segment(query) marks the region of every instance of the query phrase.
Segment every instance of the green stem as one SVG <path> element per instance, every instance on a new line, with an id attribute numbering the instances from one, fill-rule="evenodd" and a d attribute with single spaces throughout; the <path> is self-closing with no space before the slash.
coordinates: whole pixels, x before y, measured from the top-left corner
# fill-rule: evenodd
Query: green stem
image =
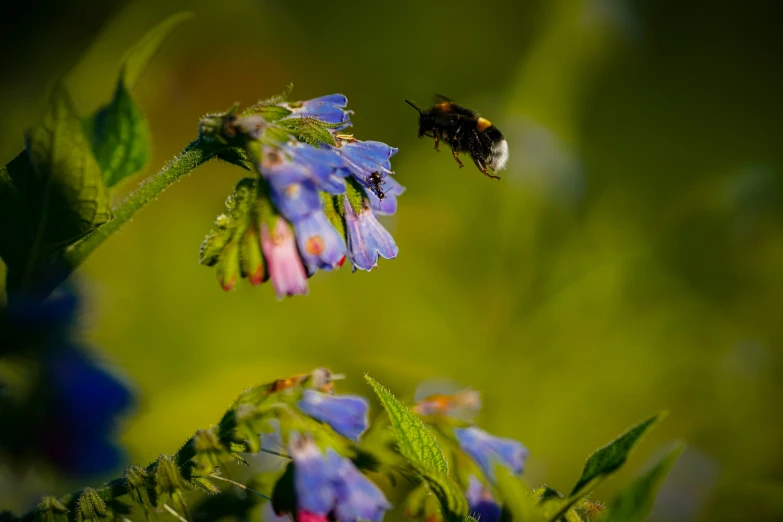
<path id="1" fill-rule="evenodd" d="M 215 141 L 209 141 L 198 139 L 186 147 L 182 154 L 166 165 L 154 176 L 148 179 L 113 211 L 113 218 L 98 228 L 67 251 L 64 258 L 72 270 L 79 266 L 94 250 L 119 229 L 151 200 L 155 198 L 170 185 L 213 157 L 227 146 Z"/>
<path id="2" fill-rule="evenodd" d="M 199 138 L 188 145 L 179 156 L 164 166 L 158 173 L 144 181 L 142 185 L 113 210 L 113 218 L 70 247 L 54 265 L 49 267 L 41 274 L 35 287 L 30 289 L 32 295 L 44 299 L 77 268 L 83 263 L 92 252 L 133 217 L 136 213 L 168 187 L 199 166 L 227 149 L 228 145 L 212 140 Z"/>

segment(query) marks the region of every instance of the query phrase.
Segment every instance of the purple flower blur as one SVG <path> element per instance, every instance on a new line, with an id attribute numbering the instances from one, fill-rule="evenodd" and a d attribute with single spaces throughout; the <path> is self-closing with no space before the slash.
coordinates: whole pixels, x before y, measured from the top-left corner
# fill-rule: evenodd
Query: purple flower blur
<path id="1" fill-rule="evenodd" d="M 391 505 L 378 487 L 363 475 L 359 471 L 350 460 L 340 456 L 329 447 L 325 456 L 311 439 L 292 432 L 288 450 L 294 465 L 294 488 L 296 499 L 297 519 L 313 522 L 328 519 L 340 522 L 355 522 L 362 520 L 380 522 Z"/>
<path id="2" fill-rule="evenodd" d="M 376 266 L 379 256 L 389 260 L 398 255 L 399 250 L 392 236 L 377 220 L 367 201 L 363 200 L 363 207 L 359 215 L 355 212 L 347 196 L 344 200 L 344 207 L 347 237 L 348 241 L 348 255 L 355 269 L 370 270 Z"/>
<path id="3" fill-rule="evenodd" d="M 476 462 L 488 478 L 495 481 L 494 466 L 500 463 L 517 475 L 521 475 L 524 470 L 524 465 L 529 453 L 527 449 L 516 440 L 496 437 L 475 426 L 465 428 L 455 428 L 454 432 L 462 450 Z"/>
<path id="4" fill-rule="evenodd" d="M 380 522 L 383 518 L 384 513 L 392 507 L 379 488 L 362 474 L 358 470 L 351 461 L 336 454 L 333 450 L 329 449 L 327 453 L 327 458 L 336 470 L 338 479 L 335 484 L 336 488 L 337 500 L 334 511 L 334 519 L 339 522 L 354 522 L 358 520 L 365 520 L 375 522 Z"/>
<path id="5" fill-rule="evenodd" d="M 303 397 L 297 404 L 300 410 L 315 419 L 330 425 L 336 432 L 351 440 L 358 441 L 359 437 L 368 427 L 368 401 L 362 397 L 349 395 L 335 396 L 312 390 L 305 390 Z"/>
<path id="6" fill-rule="evenodd" d="M 501 507 L 496 503 L 491 494 L 476 476 L 471 475 L 469 479 L 469 485 L 466 494 L 466 498 L 469 505 L 470 514 L 479 522 L 499 522 L 501 515 Z"/>

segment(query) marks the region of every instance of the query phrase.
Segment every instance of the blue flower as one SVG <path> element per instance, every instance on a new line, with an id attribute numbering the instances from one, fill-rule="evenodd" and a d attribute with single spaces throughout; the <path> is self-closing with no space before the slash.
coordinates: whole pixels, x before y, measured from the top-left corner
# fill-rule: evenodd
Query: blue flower
<path id="1" fill-rule="evenodd" d="M 314 274 L 318 269 L 331 270 L 338 267 L 346 252 L 346 246 L 344 240 L 331 224 L 322 211 L 316 211 L 294 223 L 295 234 L 300 254 L 309 274 Z"/>
<path id="2" fill-rule="evenodd" d="M 133 402 L 131 393 L 126 385 L 113 374 L 95 362 L 75 346 L 63 346 L 44 360 L 44 373 L 51 395 L 50 413 L 47 417 L 43 430 L 45 438 L 44 451 L 48 458 L 60 469 L 72 475 L 86 476 L 99 474 L 116 468 L 123 463 L 125 457 L 114 441 L 115 425 L 119 414 L 129 409 Z"/>
<path id="3" fill-rule="evenodd" d="M 487 477 L 494 481 L 494 464 L 501 464 L 517 475 L 523 474 L 524 466 L 529 452 L 521 443 L 512 439 L 495 437 L 475 426 L 465 428 L 456 428 L 454 431 L 462 450 L 472 458 L 479 466 Z"/>
<path id="4" fill-rule="evenodd" d="M 468 502 L 470 513 L 473 517 L 480 522 L 499 522 L 501 515 L 501 507 L 496 503 L 491 494 L 475 476 L 471 475 L 469 479 L 469 485 L 466 494 L 466 498 Z"/>
<path id="5" fill-rule="evenodd" d="M 0 450 L 22 462 L 27 458 L 44 458 L 60 472 L 72 476 L 93 476 L 111 471 L 123 464 L 125 457 L 115 440 L 115 425 L 118 417 L 132 406 L 133 397 L 128 385 L 112 372 L 95 361 L 94 357 L 74 339 L 78 316 L 79 297 L 74 288 L 65 284 L 53 295 L 44 301 L 17 297 L 11 307 L 0 309 L 0 347 L 11 352 L 23 353 L 31 378 L 26 380 L 24 388 L 17 390 L 9 385 L 9 392 L 13 393 L 14 401 L 0 410 L 0 424 L 5 427 L 0 435 Z"/>
<path id="6" fill-rule="evenodd" d="M 352 440 L 358 441 L 359 436 L 368 428 L 368 401 L 362 397 L 348 395 L 334 396 L 313 390 L 305 390 L 303 397 L 296 405 L 308 416 L 330 425 L 336 432 Z"/>
<path id="7" fill-rule="evenodd" d="M 281 105 L 292 111 L 294 117 L 311 117 L 327 123 L 337 124 L 342 123 L 333 130 L 340 130 L 351 126 L 350 117 L 351 111 L 344 110 L 348 102 L 347 97 L 341 94 L 332 94 L 301 102 L 296 102 L 284 103 Z"/>
<path id="8" fill-rule="evenodd" d="M 324 456 L 316 444 L 310 438 L 301 436 L 297 433 L 292 433 L 289 442 L 289 453 L 294 463 L 294 488 L 297 500 L 297 510 L 306 512 L 311 514 L 324 516 L 332 511 L 336 498 L 336 494 L 334 486 L 336 475 L 334 467 Z"/>
<path id="9" fill-rule="evenodd" d="M 380 489 L 372 482 L 359 472 L 351 461 L 338 455 L 330 448 L 327 452 L 327 457 L 337 472 L 336 491 L 337 499 L 334 511 L 334 519 L 339 522 L 353 522 L 360 520 L 379 522 L 383 519 L 384 513 L 392 507 Z"/>
<path id="10" fill-rule="evenodd" d="M 383 178 L 383 182 L 381 188 L 385 197 L 381 200 L 371 189 L 366 191 L 372 210 L 379 215 L 391 215 L 397 212 L 397 196 L 401 195 L 405 191 L 405 187 L 400 184 L 392 177 L 388 175 Z"/>
<path id="11" fill-rule="evenodd" d="M 303 522 L 324 522 L 328 519 L 340 522 L 356 522 L 360 520 L 380 522 L 391 505 L 378 487 L 363 475 L 359 471 L 350 460 L 340 456 L 329 447 L 325 456 L 311 439 L 292 432 L 288 450 L 294 465 L 294 490 L 296 498 L 297 519 Z"/>
<path id="12" fill-rule="evenodd" d="M 344 207 L 349 257 L 354 265 L 354 269 L 371 270 L 377 263 L 379 256 L 389 260 L 398 255 L 399 250 L 390 233 L 379 223 L 368 204 L 367 200 L 364 200 L 360 214 L 356 213 L 347 197 L 344 200 Z"/>
<path id="13" fill-rule="evenodd" d="M 337 139 L 337 147 L 332 148 L 343 158 L 347 171 L 361 184 L 367 188 L 371 187 L 370 176 L 376 172 L 383 176 L 394 174 L 391 170 L 390 159 L 399 150 L 382 142 L 372 141 L 364 141 L 353 139 Z"/>

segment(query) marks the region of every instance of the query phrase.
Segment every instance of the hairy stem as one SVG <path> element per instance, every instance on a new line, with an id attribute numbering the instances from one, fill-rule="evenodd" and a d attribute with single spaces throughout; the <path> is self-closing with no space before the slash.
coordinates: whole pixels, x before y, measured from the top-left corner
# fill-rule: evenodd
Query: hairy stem
<path id="1" fill-rule="evenodd" d="M 45 298 L 77 268 L 85 261 L 93 251 L 131 219 L 134 215 L 173 183 L 226 149 L 226 145 L 213 140 L 199 138 L 188 145 L 178 157 L 168 163 L 156 174 L 146 180 L 114 210 L 112 219 L 102 225 L 66 250 L 62 257 L 36 278 L 40 281 L 31 291 L 34 296 Z"/>
<path id="2" fill-rule="evenodd" d="M 163 167 L 157 174 L 149 178 L 114 210 L 112 219 L 98 228 L 67 251 L 64 257 L 72 269 L 78 267 L 92 252 L 121 227 L 150 201 L 155 198 L 164 190 L 173 183 L 213 157 L 226 146 L 217 142 L 198 139 L 186 147 L 183 153 Z"/>

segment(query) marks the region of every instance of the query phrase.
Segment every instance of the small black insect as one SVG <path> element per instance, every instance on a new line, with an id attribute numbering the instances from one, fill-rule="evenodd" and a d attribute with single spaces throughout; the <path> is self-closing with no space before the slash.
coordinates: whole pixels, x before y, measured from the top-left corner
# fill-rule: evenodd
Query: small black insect
<path id="1" fill-rule="evenodd" d="M 386 183 L 383 177 L 382 178 L 378 171 L 374 172 L 368 177 L 367 181 L 372 185 L 369 189 L 376 195 L 379 201 L 379 211 L 380 209 L 380 201 L 386 198 L 384 190 L 380 187 Z"/>
<path id="2" fill-rule="evenodd" d="M 430 109 L 422 110 L 409 100 L 404 100 L 420 113 L 418 138 L 424 136 L 433 137 L 435 142 L 435 150 L 439 151 L 439 142 L 442 141 L 451 147 L 453 155 L 460 168 L 464 166 L 457 155 L 462 152 L 469 153 L 480 171 L 492 179 L 501 179 L 488 172 L 487 168 L 496 172 L 505 168 L 508 158 L 508 145 L 503 135 L 497 127 L 474 111 L 454 103 L 442 96 L 438 96 L 438 103 Z"/>

